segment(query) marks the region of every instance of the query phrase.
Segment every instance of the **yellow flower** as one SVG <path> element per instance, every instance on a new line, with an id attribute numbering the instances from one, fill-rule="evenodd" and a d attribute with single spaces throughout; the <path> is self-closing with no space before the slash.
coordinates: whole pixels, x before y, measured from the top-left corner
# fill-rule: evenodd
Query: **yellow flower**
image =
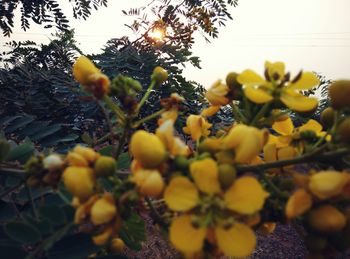
<path id="1" fill-rule="evenodd" d="M 209 129 L 211 128 L 212 124 L 208 123 L 202 116 L 198 115 L 190 115 L 187 119 L 186 123 L 186 127 L 183 128 L 184 133 L 185 133 L 192 136 L 190 137 L 195 141 L 199 140 L 199 138 L 203 136 L 206 137 L 210 134 L 210 130 Z"/>
<path id="2" fill-rule="evenodd" d="M 209 117 L 214 115 L 220 110 L 221 106 L 209 106 L 209 107 L 202 110 L 201 115 L 201 116 L 205 117 Z"/>
<path id="3" fill-rule="evenodd" d="M 93 171 L 89 168 L 81 167 L 77 167 L 69 166 L 71 167 L 67 167 L 63 173 L 63 180 L 64 184 L 68 190 L 72 195 L 77 197 L 81 200 L 85 200 L 87 199 L 94 194 L 95 182 L 96 181 L 94 177 Z"/>
<path id="4" fill-rule="evenodd" d="M 229 99 L 227 97 L 229 90 L 228 86 L 220 82 L 222 81 L 218 80 L 209 88 L 205 95 L 209 102 L 214 106 L 221 106 L 226 105 L 229 103 Z"/>
<path id="5" fill-rule="evenodd" d="M 122 252 L 125 247 L 125 244 L 123 240 L 119 238 L 115 238 L 111 241 L 111 245 L 110 248 L 113 253 L 118 253 Z"/>
<path id="6" fill-rule="evenodd" d="M 199 195 L 198 191 L 196 187 L 188 178 L 182 176 L 178 176 L 171 180 L 169 184 L 165 189 L 164 196 L 165 202 L 170 209 L 176 211 L 187 211 L 193 208 L 198 205 L 199 199 Z"/>
<path id="7" fill-rule="evenodd" d="M 93 163 L 99 158 L 100 154 L 96 152 L 91 148 L 86 147 L 79 145 L 77 145 L 73 150 L 73 152 L 78 154 L 85 158 L 89 163 Z"/>
<path id="8" fill-rule="evenodd" d="M 260 183 L 253 177 L 248 176 L 244 176 L 236 180 L 230 188 L 226 192 L 224 196 L 225 203 L 228 208 L 241 214 L 250 215 L 255 213 L 262 209 L 264 204 L 265 200 L 269 195 L 262 187 Z"/>
<path id="9" fill-rule="evenodd" d="M 336 171 L 320 171 L 310 177 L 309 188 L 314 195 L 320 199 L 327 199 L 334 196 L 341 194 L 344 187 L 348 182 L 349 180 L 349 175 L 346 173 L 340 173 Z"/>
<path id="10" fill-rule="evenodd" d="M 144 168 L 155 168 L 159 166 L 164 162 L 167 157 L 166 150 L 164 145 L 160 139 L 155 135 L 147 132 L 143 130 L 137 130 L 131 138 L 130 147 L 130 151 L 134 158 L 139 161 Z"/>
<path id="11" fill-rule="evenodd" d="M 218 175 L 218 167 L 216 163 L 213 159 L 209 158 L 204 159 L 196 161 L 190 164 L 190 172 L 194 180 L 200 191 L 210 194 L 218 193 L 222 190 L 220 190 L 220 185 Z"/>
<path id="12" fill-rule="evenodd" d="M 235 161 L 238 163 L 248 163 L 256 157 L 261 151 L 266 142 L 268 137 L 268 133 L 264 130 L 260 130 L 254 127 L 247 126 L 242 124 L 238 124 L 231 129 L 228 134 L 223 141 L 223 149 L 234 149 L 235 153 Z"/>
<path id="13" fill-rule="evenodd" d="M 85 86 L 87 91 L 92 92 L 98 99 L 102 98 L 104 94 L 108 93 L 110 89 L 110 81 L 107 76 L 102 73 L 86 56 L 82 56 L 78 58 L 73 66 L 73 74 L 76 80 L 81 84 Z"/>
<path id="14" fill-rule="evenodd" d="M 334 207 L 330 205 L 325 205 L 313 210 L 309 213 L 309 218 L 308 218 L 310 226 L 313 228 L 318 231 L 323 232 L 337 232 L 344 228 L 346 224 L 346 218 L 343 213 Z"/>
<path id="15" fill-rule="evenodd" d="M 265 64 L 265 68 L 267 72 L 267 78 L 266 80 L 252 70 L 245 70 L 237 77 L 237 81 L 244 86 L 244 95 L 251 101 L 258 104 L 262 104 L 270 102 L 274 100 L 280 100 L 289 108 L 296 111 L 303 112 L 309 111 L 315 109 L 318 104 L 317 98 L 304 97 L 299 91 L 311 89 L 319 84 L 319 80 L 313 72 L 303 72 L 295 79 L 289 82 L 287 76 L 286 78 L 284 64 L 280 62 L 273 63 L 267 62 Z"/>
<path id="16" fill-rule="evenodd" d="M 178 137 L 174 137 L 174 121 L 168 119 L 161 124 L 156 131 L 156 136 L 161 140 L 168 151 L 172 156 L 182 155 L 187 156 L 190 154 L 190 150 L 188 146 Z"/>
<path id="17" fill-rule="evenodd" d="M 155 170 L 139 170 L 134 173 L 132 177 L 132 181 L 138 186 L 140 193 L 147 196 L 156 198 L 157 197 L 161 194 L 164 188 L 164 181 L 159 171 Z"/>
<path id="18" fill-rule="evenodd" d="M 312 207 L 312 198 L 310 194 L 303 189 L 299 189 L 293 193 L 288 200 L 288 201 L 286 205 L 285 212 L 286 216 L 290 219 L 297 217 L 303 214 Z"/>
<path id="19" fill-rule="evenodd" d="M 117 207 L 115 206 L 115 202 L 112 196 L 110 195 L 105 195 L 105 196 L 99 199 L 95 202 L 91 208 L 91 220 L 94 225 L 98 225 L 105 224 L 111 221 L 117 214 Z"/>

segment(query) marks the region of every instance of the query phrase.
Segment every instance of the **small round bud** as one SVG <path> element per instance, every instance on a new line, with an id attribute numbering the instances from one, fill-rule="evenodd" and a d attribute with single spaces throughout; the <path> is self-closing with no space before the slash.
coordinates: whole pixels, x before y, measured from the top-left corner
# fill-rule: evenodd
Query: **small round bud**
<path id="1" fill-rule="evenodd" d="M 329 128 L 333 125 L 334 121 L 335 112 L 333 108 L 329 107 L 328 107 L 322 111 L 320 119 L 321 119 L 321 123 L 327 128 Z"/>
<path id="2" fill-rule="evenodd" d="M 58 169 L 62 167 L 63 163 L 63 162 L 60 156 L 56 154 L 52 154 L 43 159 L 43 166 L 45 169 L 52 170 Z"/>
<path id="3" fill-rule="evenodd" d="M 320 207 L 319 207 L 311 211 L 308 218 L 310 226 L 315 230 L 319 231 L 320 232 L 337 232 L 344 228 L 346 224 L 346 219 L 343 213 L 342 213 L 337 209 L 334 207 L 330 205 L 325 205 Z"/>
<path id="4" fill-rule="evenodd" d="M 151 79 L 156 81 L 158 84 L 162 84 L 164 82 L 168 79 L 168 72 L 163 68 L 159 66 L 155 67 L 152 74 Z"/>
<path id="5" fill-rule="evenodd" d="M 238 80 L 237 82 L 237 78 L 239 74 L 235 72 L 230 72 L 226 77 L 226 82 L 227 86 L 228 86 L 232 89 L 238 89 L 236 88 L 240 89 L 241 88 L 241 84 L 239 84 Z"/>
<path id="6" fill-rule="evenodd" d="M 339 80 L 332 83 L 329 87 L 329 96 L 331 100 L 331 104 L 334 109 L 340 109 L 348 107 L 350 107 L 350 98 L 349 100 L 350 92 L 350 80 Z"/>
<path id="7" fill-rule="evenodd" d="M 96 176 L 103 176 L 105 177 L 113 175 L 116 170 L 117 166 L 117 163 L 115 159 L 111 157 L 107 156 L 100 156 L 95 163 L 94 168 Z"/>
<path id="8" fill-rule="evenodd" d="M 111 242 L 110 249 L 112 253 L 118 253 L 122 252 L 123 248 L 124 250 L 125 245 L 124 241 L 122 239 L 118 238 L 114 238 Z"/>
<path id="9" fill-rule="evenodd" d="M 186 157 L 182 155 L 179 155 L 175 157 L 174 162 L 177 168 L 182 169 L 180 170 L 184 170 L 188 169 L 189 165 L 189 161 Z"/>
<path id="10" fill-rule="evenodd" d="M 350 117 L 348 117 L 340 123 L 338 129 L 338 133 L 340 137 L 341 140 L 347 143 L 350 143 Z"/>
<path id="11" fill-rule="evenodd" d="M 232 165 L 228 164 L 220 164 L 219 167 L 219 180 L 222 187 L 226 189 L 226 188 L 230 187 L 234 180 L 235 180 L 236 176 L 237 173 L 235 168 Z"/>

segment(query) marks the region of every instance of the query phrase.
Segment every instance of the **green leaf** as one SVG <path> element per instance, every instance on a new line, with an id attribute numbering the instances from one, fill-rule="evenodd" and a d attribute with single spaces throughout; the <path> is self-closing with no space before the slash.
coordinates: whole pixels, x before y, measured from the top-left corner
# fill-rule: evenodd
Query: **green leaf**
<path id="1" fill-rule="evenodd" d="M 101 155 L 108 156 L 112 156 L 113 146 L 111 145 L 107 146 L 106 146 L 101 149 L 98 151 Z"/>
<path id="2" fill-rule="evenodd" d="M 60 225 L 64 224 L 66 221 L 66 217 L 64 211 L 59 206 L 49 205 L 44 205 L 39 208 L 39 212 L 40 216 L 49 220 L 52 224 L 57 226 Z"/>
<path id="3" fill-rule="evenodd" d="M 43 219 L 39 221 L 35 219 L 34 220 L 31 216 L 27 216 L 29 217 L 26 217 L 26 221 L 30 224 L 34 226 L 35 226 L 36 230 L 37 228 L 43 236 L 47 235 L 53 232 L 53 228 L 49 220 L 47 219 Z"/>
<path id="4" fill-rule="evenodd" d="M 87 258 L 91 254 L 95 252 L 99 249 L 92 241 L 91 236 L 86 234 L 81 233 L 65 237 L 53 245 L 53 247 L 49 250 L 48 255 L 48 259 L 78 259 Z"/>
<path id="5" fill-rule="evenodd" d="M 1 258 L 22 259 L 26 256 L 27 253 L 19 246 L 7 245 L 6 245 L 0 245 L 0 252 Z"/>
<path id="6" fill-rule="evenodd" d="M 7 157 L 10 151 L 10 145 L 6 140 L 0 139 L 0 162 L 4 161 Z"/>
<path id="7" fill-rule="evenodd" d="M 6 178 L 5 186 L 8 187 L 13 187 L 17 185 L 19 185 L 22 180 L 23 179 L 21 179 L 18 177 L 9 176 L 7 177 Z"/>
<path id="8" fill-rule="evenodd" d="M 74 141 L 80 137 L 76 134 L 70 134 L 68 135 L 67 135 L 59 139 L 59 142 L 69 142 Z"/>
<path id="9" fill-rule="evenodd" d="M 130 166 L 131 160 L 130 155 L 126 152 L 124 153 L 123 153 L 119 156 L 117 161 L 118 167 L 118 169 L 128 169 Z"/>
<path id="10" fill-rule="evenodd" d="M 84 132 L 81 136 L 81 138 L 86 144 L 91 145 L 93 144 L 93 140 L 87 132 Z"/>
<path id="11" fill-rule="evenodd" d="M 4 228 L 5 233 L 11 238 L 16 241 L 20 242 L 24 244 L 32 244 L 37 242 L 41 239 L 41 235 L 39 231 L 34 227 L 30 224 L 18 221 L 14 221 L 7 223 Z"/>
<path id="12" fill-rule="evenodd" d="M 11 126 L 8 126 L 5 130 L 6 133 L 8 134 L 12 133 L 18 129 L 22 128 L 33 121 L 35 119 L 31 116 L 27 116 L 20 118 L 15 120 L 15 121 L 11 123 Z"/>
<path id="13" fill-rule="evenodd" d="M 55 124 L 50 126 L 49 126 L 43 129 L 31 136 L 31 138 L 33 141 L 37 141 L 43 138 L 53 134 L 60 130 L 61 129 L 61 125 L 59 124 Z"/>
<path id="14" fill-rule="evenodd" d="M 146 240 L 145 225 L 144 221 L 140 217 L 139 215 L 133 212 L 129 218 L 123 222 L 122 226 L 119 232 L 120 236 L 120 237 L 125 243 L 128 247 L 134 250 L 141 250 L 142 246 L 142 242 Z"/>
<path id="15" fill-rule="evenodd" d="M 20 145 L 19 145 L 10 150 L 9 154 L 8 155 L 7 160 L 12 161 L 18 160 L 19 162 L 24 163 L 33 155 L 35 149 L 33 143 L 25 143 Z"/>

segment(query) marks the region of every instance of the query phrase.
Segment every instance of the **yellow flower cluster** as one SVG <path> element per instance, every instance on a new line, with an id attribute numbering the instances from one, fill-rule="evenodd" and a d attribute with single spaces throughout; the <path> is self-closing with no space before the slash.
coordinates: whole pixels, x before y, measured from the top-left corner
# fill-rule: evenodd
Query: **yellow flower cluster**
<path id="1" fill-rule="evenodd" d="M 348 198 L 348 191 L 350 184 L 350 178 L 349 173 L 333 171 L 321 171 L 308 176 L 303 176 L 304 180 L 301 185 L 299 180 L 299 187 L 291 196 L 288 200 L 285 210 L 286 216 L 290 219 L 306 214 L 309 211 L 307 216 L 309 224 L 314 230 L 321 232 L 337 232 L 343 229 L 348 222 L 344 213 L 333 205 L 332 206 L 332 201 L 334 201 Z"/>
<path id="2" fill-rule="evenodd" d="M 121 222 L 119 218 L 115 199 L 110 193 L 98 194 L 96 187 L 97 183 L 96 178 L 100 176 L 107 176 L 112 175 L 115 171 L 117 166 L 116 162 L 112 157 L 102 156 L 92 149 L 78 145 L 72 151 L 67 154 L 65 161 L 67 166 L 63 173 L 62 177 L 64 184 L 67 189 L 73 196 L 73 204 L 76 208 L 75 217 L 75 224 L 91 223 L 98 229 L 97 233 L 93 238 L 94 243 L 98 245 L 103 245 L 112 237 L 117 235 Z"/>

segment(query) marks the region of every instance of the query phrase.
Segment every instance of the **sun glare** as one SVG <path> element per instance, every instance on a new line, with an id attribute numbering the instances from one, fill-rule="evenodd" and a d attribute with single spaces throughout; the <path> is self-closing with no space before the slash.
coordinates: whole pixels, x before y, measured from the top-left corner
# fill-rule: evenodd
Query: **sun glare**
<path id="1" fill-rule="evenodd" d="M 164 30 L 160 29 L 154 29 L 148 33 L 149 34 L 147 35 L 155 41 L 162 41 L 164 39 L 165 35 Z"/>

